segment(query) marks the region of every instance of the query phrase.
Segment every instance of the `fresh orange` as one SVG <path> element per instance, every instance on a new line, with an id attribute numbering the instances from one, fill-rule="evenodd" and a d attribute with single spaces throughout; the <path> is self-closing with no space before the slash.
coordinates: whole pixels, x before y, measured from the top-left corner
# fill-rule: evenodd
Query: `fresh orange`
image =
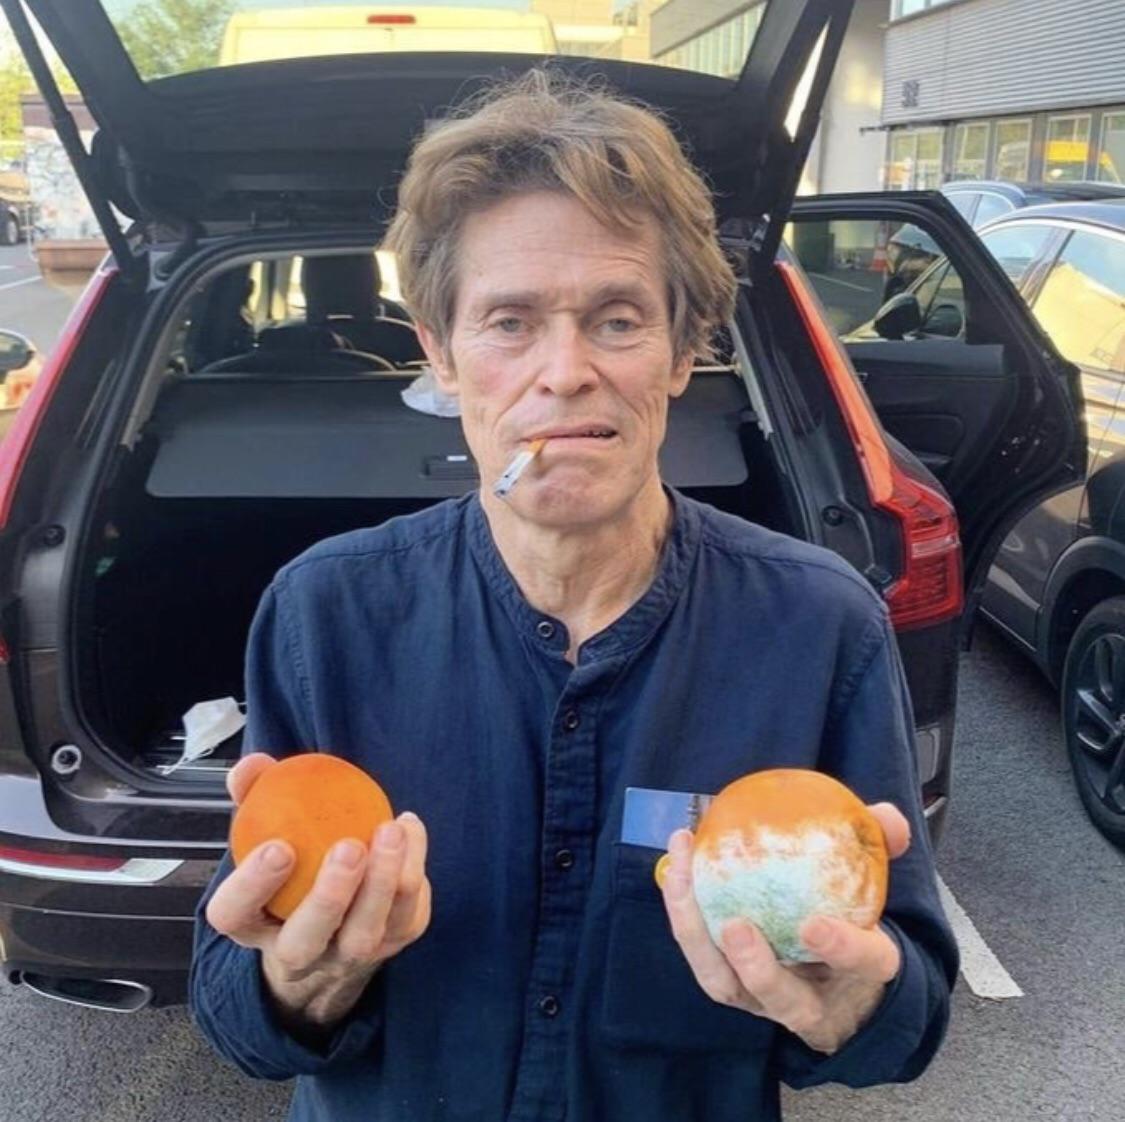
<path id="1" fill-rule="evenodd" d="M 262 771 L 232 819 L 229 848 L 237 866 L 258 846 L 268 840 L 279 839 L 288 842 L 296 853 L 296 864 L 289 878 L 267 905 L 267 910 L 278 919 L 286 920 L 311 889 L 326 855 L 335 843 L 345 838 L 354 838 L 368 846 L 377 827 L 393 817 L 390 801 L 378 783 L 362 769 L 339 757 L 317 752 L 308 752 L 286 758 Z"/>
<path id="2" fill-rule="evenodd" d="M 862 801 L 842 783 L 822 773 L 803 769 L 773 769 L 750 774 L 726 786 L 707 808 L 696 831 L 692 859 L 694 893 L 712 938 L 719 944 L 721 928 L 730 919 L 743 918 L 757 925 L 783 961 L 815 961 L 797 934 L 803 922 L 813 914 L 840 917 L 862 927 L 874 927 L 882 913 L 887 896 L 889 860 L 881 825 Z"/>

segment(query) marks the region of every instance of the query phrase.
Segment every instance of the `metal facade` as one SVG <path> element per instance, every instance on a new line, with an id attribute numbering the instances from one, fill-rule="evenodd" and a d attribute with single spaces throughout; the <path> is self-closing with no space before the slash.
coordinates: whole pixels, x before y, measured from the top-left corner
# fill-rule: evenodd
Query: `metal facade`
<path id="1" fill-rule="evenodd" d="M 967 0 L 889 25 L 885 43 L 883 124 L 897 124 L 958 119 L 1125 102 L 1125 0 Z"/>

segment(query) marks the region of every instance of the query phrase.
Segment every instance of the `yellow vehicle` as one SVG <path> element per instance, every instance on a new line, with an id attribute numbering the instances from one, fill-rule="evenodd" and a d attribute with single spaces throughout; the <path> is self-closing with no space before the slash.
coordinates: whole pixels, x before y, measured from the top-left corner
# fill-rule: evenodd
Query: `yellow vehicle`
<path id="1" fill-rule="evenodd" d="M 384 52 L 473 51 L 555 54 L 558 47 L 550 20 L 542 14 L 501 9 L 444 7 L 383 7 L 368 4 L 321 7 L 261 9 L 235 12 L 227 25 L 220 53 L 220 65 L 291 58 Z"/>

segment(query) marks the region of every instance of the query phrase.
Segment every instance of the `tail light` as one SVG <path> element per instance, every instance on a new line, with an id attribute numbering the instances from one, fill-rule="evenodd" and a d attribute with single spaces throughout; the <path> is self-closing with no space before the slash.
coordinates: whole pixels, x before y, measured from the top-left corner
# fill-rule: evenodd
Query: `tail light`
<path id="1" fill-rule="evenodd" d="M 127 858 L 114 856 L 100 856 L 76 853 L 60 853 L 31 850 L 0 845 L 0 860 L 44 868 L 103 872 L 120 870 L 127 862 Z"/>
<path id="2" fill-rule="evenodd" d="M 112 284 L 117 274 L 116 265 L 104 266 L 95 273 L 68 317 L 56 345 L 48 357 L 0 446 L 0 531 L 7 527 L 19 479 L 62 375 L 72 358 L 79 342 L 101 300 Z"/>
<path id="3" fill-rule="evenodd" d="M 184 864 L 183 859 L 165 858 L 131 857 L 126 855 L 47 851 L 0 844 L 0 873 L 42 880 L 137 886 L 156 884 L 168 877 Z"/>
<path id="4" fill-rule="evenodd" d="M 872 503 L 896 517 L 902 527 L 904 571 L 885 593 L 892 621 L 898 631 L 927 626 L 959 616 L 964 606 L 961 547 L 956 513 L 947 499 L 932 487 L 908 473 L 892 455 L 882 435 L 881 426 L 854 375 L 851 363 L 802 277 L 790 263 L 782 261 L 777 264 L 796 305 L 837 400 L 857 452 Z"/>

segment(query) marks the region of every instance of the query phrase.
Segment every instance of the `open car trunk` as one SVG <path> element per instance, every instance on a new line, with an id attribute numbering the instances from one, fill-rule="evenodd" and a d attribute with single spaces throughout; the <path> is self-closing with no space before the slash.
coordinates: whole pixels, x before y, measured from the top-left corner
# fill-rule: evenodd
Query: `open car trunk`
<path id="1" fill-rule="evenodd" d="M 379 523 L 476 488 L 478 480 L 457 420 L 421 414 L 407 407 L 400 396 L 414 374 L 342 377 L 231 375 L 184 377 L 166 386 L 134 450 L 125 452 L 98 504 L 77 587 L 80 632 L 97 638 L 77 652 L 78 704 L 101 742 L 130 764 L 163 771 L 183 750 L 183 715 L 196 702 L 226 697 L 243 701 L 243 657 L 249 627 L 260 596 L 278 569 L 309 546 L 328 536 Z M 769 527 L 793 533 L 778 472 L 753 415 L 745 386 L 732 366 L 697 371 L 685 396 L 672 404 L 661 469 L 667 482 L 694 497 Z M 208 757 L 177 772 L 184 779 L 204 777 L 234 760 L 242 746 L 239 733 Z"/>

